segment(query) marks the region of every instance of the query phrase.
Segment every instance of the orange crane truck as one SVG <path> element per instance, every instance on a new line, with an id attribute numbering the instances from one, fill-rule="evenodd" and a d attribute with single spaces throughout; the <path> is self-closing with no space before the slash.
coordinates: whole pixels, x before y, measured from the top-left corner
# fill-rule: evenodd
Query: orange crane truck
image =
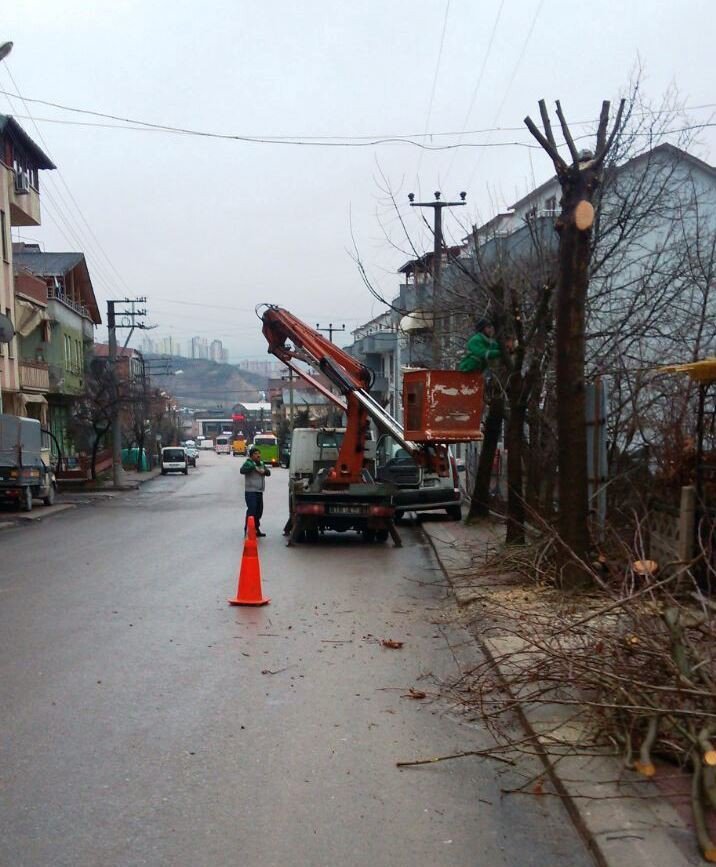
<path id="1" fill-rule="evenodd" d="M 301 541 L 316 541 L 322 531 L 359 531 L 366 541 L 386 541 L 389 535 L 397 547 L 402 543 L 394 524 L 395 510 L 392 499 L 396 489 L 392 484 L 375 480 L 371 473 L 372 462 L 365 456 L 371 418 L 380 432 L 388 434 L 409 453 L 426 474 L 446 477 L 451 471 L 447 444 L 435 441 L 441 432 L 431 432 L 424 442 L 416 442 L 405 437 L 403 428 L 369 393 L 373 375 L 369 369 L 285 309 L 275 305 L 267 305 L 260 316 L 269 351 L 299 376 L 303 378 L 346 414 L 346 425 L 334 465 L 320 468 L 312 478 L 289 482 L 289 544 Z M 336 394 L 315 377 L 301 362 L 323 373 L 340 393 Z M 458 393 L 459 415 L 464 413 L 464 396 Z M 465 441 L 465 433 L 459 433 L 460 438 L 451 441 Z M 445 373 L 465 378 L 465 374 Z"/>

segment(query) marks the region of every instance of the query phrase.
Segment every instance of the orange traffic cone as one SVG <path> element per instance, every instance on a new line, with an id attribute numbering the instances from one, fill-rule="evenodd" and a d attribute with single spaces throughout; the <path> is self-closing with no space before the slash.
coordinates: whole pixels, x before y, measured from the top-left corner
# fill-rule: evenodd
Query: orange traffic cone
<path id="1" fill-rule="evenodd" d="M 262 596 L 260 567 L 254 518 L 249 516 L 247 524 L 247 536 L 245 540 L 240 570 L 236 597 L 228 600 L 231 605 L 263 605 L 269 603 L 270 599 Z"/>

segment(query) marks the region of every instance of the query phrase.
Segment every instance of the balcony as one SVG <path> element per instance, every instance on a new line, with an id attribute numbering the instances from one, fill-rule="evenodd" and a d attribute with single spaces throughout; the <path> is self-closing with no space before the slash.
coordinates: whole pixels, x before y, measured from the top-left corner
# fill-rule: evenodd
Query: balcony
<path id="1" fill-rule="evenodd" d="M 8 185 L 10 212 L 10 220 L 11 226 L 39 226 L 41 222 L 39 191 L 31 185 L 29 175 L 25 173 L 17 173 L 11 169 L 5 169 L 9 174 Z"/>
<path id="2" fill-rule="evenodd" d="M 49 366 L 46 362 L 21 361 L 19 363 L 20 388 L 24 391 L 31 391 L 45 393 L 50 390 Z"/>
<path id="3" fill-rule="evenodd" d="M 65 294 L 63 289 L 59 287 L 50 285 L 47 290 L 47 296 L 49 301 L 55 300 L 72 310 L 80 316 L 88 320 L 91 326 L 91 318 L 88 309 L 83 305 L 73 301 Z M 89 340 L 89 332 L 83 331 L 83 337 Z"/>

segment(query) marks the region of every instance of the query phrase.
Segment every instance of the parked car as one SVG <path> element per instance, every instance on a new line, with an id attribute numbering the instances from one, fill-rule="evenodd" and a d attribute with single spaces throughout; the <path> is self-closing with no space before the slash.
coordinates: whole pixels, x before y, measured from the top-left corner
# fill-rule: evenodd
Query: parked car
<path id="1" fill-rule="evenodd" d="M 193 467 L 196 467 L 197 460 L 199 455 L 199 451 L 195 446 L 186 444 L 185 449 L 187 457 L 188 464 Z"/>
<path id="2" fill-rule="evenodd" d="M 161 456 L 161 474 L 165 475 L 170 472 L 181 472 L 187 476 L 189 463 L 185 447 L 173 446 L 175 447 L 166 447 L 162 449 Z"/>
<path id="3" fill-rule="evenodd" d="M 383 435 L 378 442 L 376 457 L 376 476 L 379 481 L 392 483 L 397 489 L 393 497 L 393 503 L 396 509 L 396 518 L 400 518 L 407 511 L 421 512 L 425 511 L 444 510 L 451 519 L 458 521 L 462 516 L 461 506 L 462 494 L 460 488 L 457 463 L 452 453 L 449 454 L 450 466 L 450 473 L 445 477 L 432 474 L 427 474 L 416 463 L 408 452 L 404 449 L 389 435 Z"/>

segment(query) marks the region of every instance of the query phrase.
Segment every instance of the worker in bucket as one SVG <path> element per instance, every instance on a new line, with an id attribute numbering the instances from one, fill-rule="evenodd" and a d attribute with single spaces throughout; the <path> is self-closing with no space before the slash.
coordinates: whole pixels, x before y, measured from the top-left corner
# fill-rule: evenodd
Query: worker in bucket
<path id="1" fill-rule="evenodd" d="M 495 338 L 495 326 L 491 320 L 484 318 L 478 320 L 476 324 L 476 333 L 471 336 L 466 345 L 467 353 L 459 363 L 458 370 L 464 372 L 482 372 L 489 366 L 489 362 L 500 357 L 502 353 L 498 342 Z"/>
<path id="2" fill-rule="evenodd" d="M 244 529 L 245 535 L 247 531 L 248 518 L 253 516 L 257 537 L 263 537 L 267 534 L 260 531 L 260 522 L 263 511 L 263 494 L 265 487 L 265 478 L 270 475 L 270 470 L 261 460 L 260 448 L 252 447 L 249 452 L 249 456 L 242 466 L 240 470 L 245 479 L 245 499 L 247 508 Z"/>

